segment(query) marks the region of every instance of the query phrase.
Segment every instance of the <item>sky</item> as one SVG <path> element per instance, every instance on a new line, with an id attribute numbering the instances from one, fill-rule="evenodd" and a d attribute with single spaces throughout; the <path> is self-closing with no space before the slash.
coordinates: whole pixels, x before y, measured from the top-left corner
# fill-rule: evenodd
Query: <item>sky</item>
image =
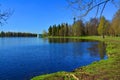
<path id="1" fill-rule="evenodd" d="M 38 33 L 42 33 L 44 29 L 46 32 L 50 25 L 58 24 L 56 25 L 63 23 L 67 23 L 72 24 L 73 22 L 74 13 L 73 12 L 69 7 L 68 9 L 68 2 L 67 4 L 66 0 L 0 0 L 0 4 L 1 4 L 0 8 L 3 10 L 5 10 L 9 9 L 14 11 L 14 13 L 9 18 L 6 23 L 2 26 L 0 26 L 0 31 L 5 31 L 5 32 L 9 31 L 14 32 L 25 32 Z M 108 20 L 112 20 L 112 18 L 117 10 L 113 5 L 109 4 L 108 4 L 105 9 L 103 14 Z M 84 20 L 88 20 L 93 17 L 94 17 L 95 13 L 93 10 Z"/>

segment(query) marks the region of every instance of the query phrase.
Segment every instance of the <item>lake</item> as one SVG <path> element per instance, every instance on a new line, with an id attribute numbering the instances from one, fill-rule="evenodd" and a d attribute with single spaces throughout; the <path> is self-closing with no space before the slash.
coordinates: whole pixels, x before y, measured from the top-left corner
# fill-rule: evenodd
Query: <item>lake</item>
<path id="1" fill-rule="evenodd" d="M 43 74 L 51 73 L 59 71 L 72 71 L 77 68 L 83 66 L 90 64 L 95 61 L 98 61 L 102 59 L 106 59 L 107 58 L 105 48 L 105 44 L 102 42 L 86 40 L 72 39 L 64 39 L 60 38 L 52 39 L 32 38 L 0 38 L 0 80 L 28 80 L 35 76 Z"/>

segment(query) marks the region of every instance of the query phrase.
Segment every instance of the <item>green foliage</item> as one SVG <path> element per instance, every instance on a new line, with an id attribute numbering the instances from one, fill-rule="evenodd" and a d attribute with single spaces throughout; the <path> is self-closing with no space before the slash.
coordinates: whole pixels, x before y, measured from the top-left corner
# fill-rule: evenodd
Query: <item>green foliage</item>
<path id="1" fill-rule="evenodd" d="M 49 37 L 50 36 L 68 36 L 69 32 L 69 28 L 67 23 L 63 23 L 65 24 L 60 24 L 56 26 L 57 25 L 50 26 L 48 30 Z"/>
<path id="2" fill-rule="evenodd" d="M 85 23 L 85 34 L 90 36 L 93 35 L 98 35 L 98 31 L 97 30 L 99 22 L 100 21 L 96 18 L 91 18 L 90 21 L 89 21 Z"/>
<path id="3" fill-rule="evenodd" d="M 42 37 L 47 37 L 48 35 L 48 33 L 44 30 L 42 34 Z"/>
<path id="4" fill-rule="evenodd" d="M 63 37 L 70 36 L 75 36 L 73 37 L 82 36 L 94 36 L 98 35 L 98 34 L 103 36 L 103 39 L 105 35 L 108 36 L 120 36 L 120 10 L 118 10 L 113 19 L 112 22 L 111 22 L 107 20 L 106 19 L 103 15 L 100 20 L 96 18 L 92 18 L 88 21 L 84 23 L 83 22 L 85 21 L 79 20 L 74 20 L 74 23 L 72 25 L 68 25 L 68 23 L 63 23 L 58 25 L 54 25 L 49 27 L 48 32 L 49 36 L 54 36 L 52 37 L 57 36 L 65 36 Z"/>
<path id="5" fill-rule="evenodd" d="M 52 27 L 50 26 L 48 30 L 49 33 L 48 34 L 50 37 L 52 34 Z"/>
<path id="6" fill-rule="evenodd" d="M 80 36 L 84 35 L 84 26 L 82 20 L 79 20 L 73 24 L 72 29 L 73 36 Z"/>
<path id="7" fill-rule="evenodd" d="M 114 35 L 116 36 L 120 36 L 120 10 L 118 10 L 114 17 L 112 21 L 112 24 L 111 29 L 114 29 L 112 30 Z"/>
<path id="8" fill-rule="evenodd" d="M 69 25 L 66 23 L 61 24 L 57 25 L 50 26 L 48 30 L 48 35 L 50 36 L 54 36 L 52 37 L 57 36 L 86 36 L 91 35 L 89 36 L 98 35 L 98 31 L 101 36 L 104 32 L 105 35 L 110 35 L 109 30 L 110 24 L 108 20 L 105 20 L 105 18 L 102 18 L 101 21 L 102 21 L 99 26 L 98 28 L 99 20 L 95 18 L 91 18 L 93 19 L 89 19 L 91 20 L 87 22 L 85 23 L 84 24 L 82 20 L 78 20 L 73 23 L 75 24 Z"/>
<path id="9" fill-rule="evenodd" d="M 103 35 L 104 34 L 105 24 L 105 17 L 101 17 L 100 22 L 98 29 L 98 31 L 99 35 Z"/>
<path id="10" fill-rule="evenodd" d="M 26 33 L 16 32 L 3 32 L 3 30 L 0 34 L 0 37 L 37 37 L 37 34 L 30 33 Z"/>
<path id="11" fill-rule="evenodd" d="M 80 20 L 76 22 L 71 26 L 73 27 L 70 26 L 66 23 L 60 24 L 62 25 L 59 24 L 58 26 L 54 25 L 52 27 L 50 26 L 48 30 L 49 37 L 50 36 L 80 36 L 84 35 L 84 25 L 82 21 Z"/>

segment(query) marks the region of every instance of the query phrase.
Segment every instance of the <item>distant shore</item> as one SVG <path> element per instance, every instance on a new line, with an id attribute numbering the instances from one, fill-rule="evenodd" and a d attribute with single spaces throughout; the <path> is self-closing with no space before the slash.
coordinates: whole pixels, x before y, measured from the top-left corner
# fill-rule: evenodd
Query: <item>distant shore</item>
<path id="1" fill-rule="evenodd" d="M 37 34 L 33 33 L 21 32 L 3 32 L 3 30 L 0 34 L 0 37 L 37 37 Z"/>

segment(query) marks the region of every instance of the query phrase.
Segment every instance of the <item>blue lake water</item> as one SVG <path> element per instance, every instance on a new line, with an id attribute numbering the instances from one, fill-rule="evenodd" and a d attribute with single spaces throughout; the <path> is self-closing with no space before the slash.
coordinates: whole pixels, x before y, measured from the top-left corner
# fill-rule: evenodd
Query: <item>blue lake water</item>
<path id="1" fill-rule="evenodd" d="M 32 77 L 43 74 L 56 72 L 59 71 L 72 71 L 77 68 L 83 66 L 87 65 L 95 61 L 98 61 L 102 59 L 106 59 L 107 57 L 105 53 L 105 45 L 103 42 L 93 41 L 89 41 L 74 39 L 51 39 L 33 38 L 0 38 L 0 80 L 30 80 Z"/>

